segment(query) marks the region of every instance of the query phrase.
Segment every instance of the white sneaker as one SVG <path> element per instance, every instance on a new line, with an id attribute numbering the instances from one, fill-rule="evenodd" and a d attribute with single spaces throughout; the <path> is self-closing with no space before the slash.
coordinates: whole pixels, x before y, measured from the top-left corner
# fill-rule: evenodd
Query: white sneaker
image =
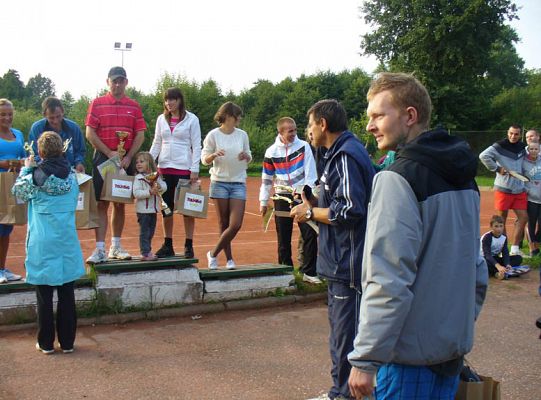
<path id="1" fill-rule="evenodd" d="M 211 270 L 216 270 L 218 267 L 218 263 L 216 257 L 212 257 L 211 254 L 210 250 L 208 253 L 207 251 L 208 269 Z"/>
<path id="2" fill-rule="evenodd" d="M 40 343 L 36 343 L 36 350 L 41 351 L 43 354 L 50 355 L 54 353 L 54 349 L 48 350 L 42 349 L 39 344 Z"/>
<path id="3" fill-rule="evenodd" d="M 110 259 L 129 260 L 132 258 L 130 254 L 120 246 L 111 246 L 109 252 L 108 256 Z"/>
<path id="4" fill-rule="evenodd" d="M 327 393 L 323 394 L 317 397 L 308 399 L 306 400 L 330 400 L 330 398 Z"/>
<path id="5" fill-rule="evenodd" d="M 14 273 L 9 270 L 10 269 L 5 268 L 4 271 L 4 277 L 9 281 L 17 281 L 22 279 L 22 276 Z"/>
<path id="6" fill-rule="evenodd" d="M 90 257 L 87 258 L 86 262 L 90 264 L 97 264 L 105 262 L 108 260 L 104 250 L 98 249 L 96 248 Z"/>
<path id="7" fill-rule="evenodd" d="M 5 275 L 5 270 L 1 269 L 0 270 L 0 284 L 5 283 L 9 282 L 8 281 L 7 277 Z"/>
<path id="8" fill-rule="evenodd" d="M 236 265 L 234 261 L 234 260 L 230 259 L 232 260 L 228 260 L 226 264 L 226 269 L 231 270 L 232 270 L 236 269 Z"/>
<path id="9" fill-rule="evenodd" d="M 310 276 L 306 274 L 303 274 L 303 281 L 306 282 L 313 284 L 322 284 L 323 282 L 316 276 Z"/>
<path id="10" fill-rule="evenodd" d="M 509 255 L 512 256 L 516 255 L 520 256 L 524 258 L 530 258 L 530 256 L 525 254 L 526 253 L 523 253 L 520 249 L 518 250 L 512 252 L 511 251 Z"/>

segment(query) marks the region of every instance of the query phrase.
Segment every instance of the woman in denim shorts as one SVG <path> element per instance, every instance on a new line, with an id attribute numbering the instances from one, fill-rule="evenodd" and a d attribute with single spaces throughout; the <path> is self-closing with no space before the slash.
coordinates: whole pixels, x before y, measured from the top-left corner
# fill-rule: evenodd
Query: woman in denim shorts
<path id="1" fill-rule="evenodd" d="M 248 136 L 246 132 L 238 128 L 242 113 L 242 109 L 237 105 L 231 102 L 227 102 L 220 107 L 214 118 L 220 126 L 207 134 L 204 141 L 201 160 L 204 165 L 213 165 L 210 169 L 211 180 L 210 191 L 210 198 L 214 199 L 218 218 L 221 235 L 214 249 L 207 253 L 208 269 L 218 269 L 217 256 L 223 250 L 227 260 L 226 269 L 235 269 L 231 247 L 231 242 L 241 228 L 245 209 L 246 193 L 246 171 L 248 164 L 252 159 L 249 144 Z"/>

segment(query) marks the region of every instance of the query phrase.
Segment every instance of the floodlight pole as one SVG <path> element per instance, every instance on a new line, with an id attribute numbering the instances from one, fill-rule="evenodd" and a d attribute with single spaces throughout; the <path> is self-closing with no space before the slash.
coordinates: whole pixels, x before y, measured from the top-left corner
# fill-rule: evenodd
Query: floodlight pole
<path id="1" fill-rule="evenodd" d="M 121 65 L 123 68 L 124 64 L 124 52 L 127 51 L 131 51 L 132 49 L 132 44 L 133 43 L 129 42 L 124 43 L 124 48 L 121 47 L 121 42 L 115 42 L 114 45 L 114 50 L 120 51 L 122 55 L 121 60 Z"/>

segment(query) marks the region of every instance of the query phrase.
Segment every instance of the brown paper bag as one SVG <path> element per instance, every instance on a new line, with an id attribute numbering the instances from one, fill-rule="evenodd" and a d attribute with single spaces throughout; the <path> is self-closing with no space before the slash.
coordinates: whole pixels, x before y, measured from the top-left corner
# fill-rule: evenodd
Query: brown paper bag
<path id="1" fill-rule="evenodd" d="M 99 219 L 94 188 L 92 180 L 89 180 L 79 185 L 79 193 L 76 211 L 76 229 L 80 230 L 85 229 L 91 229 L 99 227 Z"/>
<path id="2" fill-rule="evenodd" d="M 208 194 L 198 189 L 194 189 L 190 188 L 177 186 L 175 193 L 175 208 L 174 212 L 197 218 L 207 218 L 208 202 Z"/>
<path id="3" fill-rule="evenodd" d="M 16 172 L 0 172 L 0 224 L 15 225 L 23 225 L 27 223 L 27 204 L 15 197 L 11 192 L 13 186 L 18 175 Z"/>
<path id="4" fill-rule="evenodd" d="M 100 199 L 113 202 L 130 204 L 133 203 L 133 187 L 134 177 L 123 174 L 115 173 L 108 173 L 105 178 Z"/>
<path id="5" fill-rule="evenodd" d="M 454 400 L 501 400 L 500 383 L 492 378 L 479 375 L 482 381 L 476 382 L 470 382 L 460 381 L 456 395 Z"/>

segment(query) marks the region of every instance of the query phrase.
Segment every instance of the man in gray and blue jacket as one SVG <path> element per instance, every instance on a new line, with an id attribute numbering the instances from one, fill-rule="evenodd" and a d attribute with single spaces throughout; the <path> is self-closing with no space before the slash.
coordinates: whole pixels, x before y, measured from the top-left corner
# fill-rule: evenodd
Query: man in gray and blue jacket
<path id="1" fill-rule="evenodd" d="M 523 255 L 519 249 L 519 245 L 523 238 L 526 223 L 528 219 L 527 212 L 527 193 L 523 182 L 515 177 L 510 172 L 522 173 L 522 164 L 527 153 L 524 142 L 520 141 L 521 129 L 518 125 L 513 125 L 508 129 L 507 138 L 499 141 L 490 146 L 478 156 L 487 169 L 496 173 L 494 184 L 494 192 L 495 208 L 504 221 L 504 234 L 505 232 L 505 225 L 509 210 L 513 210 L 517 217 L 514 234 L 511 243 L 511 255 Z"/>
<path id="2" fill-rule="evenodd" d="M 369 122 L 367 128 L 375 137 L 380 150 L 397 150 L 395 163 L 375 176 L 370 200 L 362 268 L 362 293 L 359 328 L 349 360 L 353 367 L 349 379 L 351 393 L 357 400 L 375 393 L 377 399 L 414 399 L 419 400 L 454 399 L 463 356 L 472 349 L 474 334 L 474 322 L 484 299 L 488 277 L 485 263 L 479 253 L 479 225 L 480 195 L 474 179 L 478 161 L 465 141 L 449 135 L 442 129 L 429 130 L 431 100 L 424 86 L 410 74 L 382 73 L 371 85 L 367 97 Z"/>

